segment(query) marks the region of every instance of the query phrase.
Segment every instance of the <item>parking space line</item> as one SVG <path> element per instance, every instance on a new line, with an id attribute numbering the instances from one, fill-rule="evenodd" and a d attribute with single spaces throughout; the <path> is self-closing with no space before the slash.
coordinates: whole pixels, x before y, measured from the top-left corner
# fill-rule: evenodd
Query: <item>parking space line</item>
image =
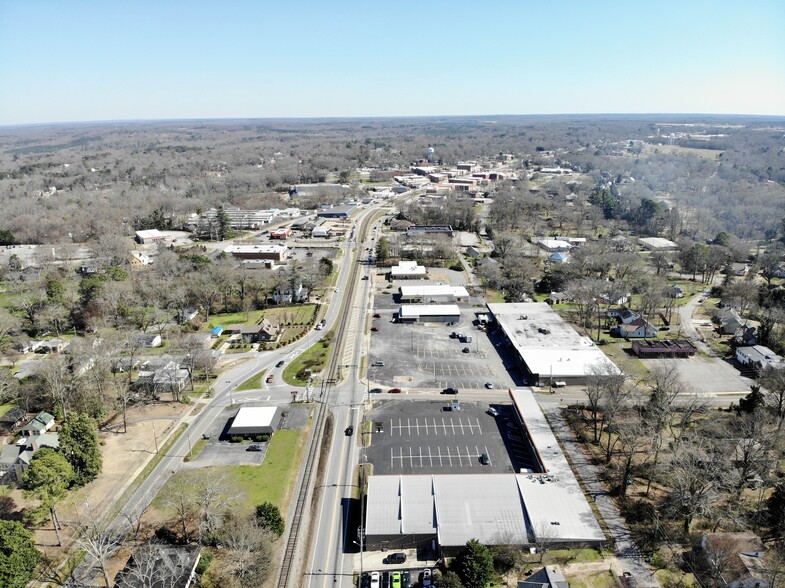
<path id="1" fill-rule="evenodd" d="M 468 446 L 466 446 L 466 449 L 467 459 L 469 462 L 469 466 L 472 467 L 472 460 L 469 453 Z"/>
<path id="2" fill-rule="evenodd" d="M 433 467 L 433 459 L 431 453 L 431 449 L 429 445 L 428 448 L 428 452 L 430 464 L 431 467 Z"/>
<path id="3" fill-rule="evenodd" d="M 422 450 L 421 445 L 419 448 L 420 464 L 420 468 L 424 467 L 423 466 L 422 459 L 423 461 Z"/>
<path id="4" fill-rule="evenodd" d="M 462 419 L 463 418 L 459 419 L 459 423 L 461 430 L 461 434 L 464 435 L 465 433 Z"/>
<path id="5" fill-rule="evenodd" d="M 449 447 L 447 447 L 447 453 L 450 464 L 451 468 L 452 466 L 452 458 L 450 454 Z"/>

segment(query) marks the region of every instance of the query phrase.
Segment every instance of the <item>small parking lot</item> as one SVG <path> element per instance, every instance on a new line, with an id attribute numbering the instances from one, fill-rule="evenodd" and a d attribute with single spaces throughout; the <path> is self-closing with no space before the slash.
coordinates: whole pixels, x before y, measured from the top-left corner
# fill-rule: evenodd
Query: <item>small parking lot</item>
<path id="1" fill-rule="evenodd" d="M 371 320 L 371 326 L 377 330 L 372 331 L 369 358 L 369 377 L 372 382 L 391 387 L 437 389 L 452 387 L 460 389 L 481 389 L 489 385 L 495 388 L 507 388 L 523 382 L 513 362 L 499 353 L 494 341 L 490 340 L 487 334 L 477 328 L 475 314 L 479 308 L 468 305 L 461 306 L 462 320 L 454 326 L 443 323 L 411 323 L 403 324 L 392 322 L 400 305 L 395 304 L 390 293 L 377 292 L 373 313 L 380 316 Z M 464 334 L 463 338 L 451 337 L 452 332 Z M 384 366 L 374 365 L 381 361 Z"/>
<path id="2" fill-rule="evenodd" d="M 374 464 L 374 474 L 487 473 L 499 473 L 517 471 L 523 468 L 534 469 L 532 456 L 514 419 L 512 407 L 503 405 L 493 407 L 500 413 L 497 418 L 488 413 L 489 405 L 483 402 L 460 402 L 460 411 L 445 410 L 448 404 L 446 399 L 442 401 L 401 400 L 383 400 L 366 417 L 371 421 L 371 443 L 366 452 L 367 460 Z M 480 457 L 487 454 L 488 464 L 482 464 Z"/>
<path id="3" fill-rule="evenodd" d="M 239 465 L 260 465 L 264 460 L 269 443 L 231 443 L 224 441 L 212 442 L 212 438 L 201 452 L 196 459 L 184 463 L 184 467 L 234 466 Z M 247 448 L 252 445 L 260 447 L 263 451 L 247 451 Z"/>

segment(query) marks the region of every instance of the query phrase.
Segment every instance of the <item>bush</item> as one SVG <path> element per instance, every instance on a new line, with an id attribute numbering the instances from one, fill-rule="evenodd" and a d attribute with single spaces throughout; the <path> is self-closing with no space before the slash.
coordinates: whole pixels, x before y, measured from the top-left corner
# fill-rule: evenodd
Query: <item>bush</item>
<path id="1" fill-rule="evenodd" d="M 257 435 L 254 437 L 254 441 L 257 442 L 261 442 L 265 441 L 264 436 L 265 435 Z"/>
<path id="2" fill-rule="evenodd" d="M 243 437 L 239 436 L 231 436 L 230 439 L 230 443 L 242 443 L 243 441 Z"/>
<path id="3" fill-rule="evenodd" d="M 456 261 L 456 262 L 450 265 L 449 268 L 451 270 L 461 272 L 459 271 L 463 271 L 463 265 L 459 262 L 461 261 Z"/>
<path id="4" fill-rule="evenodd" d="M 266 442 L 270 441 L 271 436 L 268 434 L 263 434 L 258 437 L 260 437 L 260 441 L 265 442 Z"/>
<path id="5" fill-rule="evenodd" d="M 208 551 L 204 551 L 201 555 L 199 562 L 196 568 L 196 573 L 200 575 L 204 574 L 208 570 L 211 563 L 214 557 L 213 553 Z"/>

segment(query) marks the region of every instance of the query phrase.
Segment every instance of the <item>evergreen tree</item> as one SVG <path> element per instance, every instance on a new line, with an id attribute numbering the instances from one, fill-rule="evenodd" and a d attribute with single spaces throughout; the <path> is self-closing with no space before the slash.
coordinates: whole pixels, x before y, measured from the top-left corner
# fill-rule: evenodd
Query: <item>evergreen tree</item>
<path id="1" fill-rule="evenodd" d="M 481 544 L 477 540 L 473 539 L 468 541 L 466 545 L 458 555 L 455 562 L 456 570 L 463 583 L 466 588 L 485 588 L 489 581 L 493 578 L 494 574 L 493 560 L 492 555 L 487 547 Z"/>
<path id="2" fill-rule="evenodd" d="M 18 522 L 0 520 L 0 585 L 4 588 L 24 588 L 32 578 L 34 571 L 40 560 L 41 555 L 35 547 L 33 535 Z"/>
<path id="3" fill-rule="evenodd" d="M 73 468 L 74 472 L 74 484 L 81 486 L 93 480 L 102 470 L 102 455 L 100 449 L 95 421 L 86 414 L 73 412 L 68 414 L 59 432 L 59 451 L 66 458 Z"/>
<path id="4" fill-rule="evenodd" d="M 258 522 L 261 527 L 273 533 L 276 537 L 280 537 L 283 533 L 285 529 L 285 521 L 278 507 L 270 502 L 266 502 L 256 507 L 256 517 Z"/>
<path id="5" fill-rule="evenodd" d="M 751 392 L 745 398 L 741 399 L 740 398 L 738 412 L 741 413 L 749 413 L 749 415 L 765 405 L 765 400 L 760 385 L 754 384 L 751 387 Z"/>
<path id="6" fill-rule="evenodd" d="M 780 540 L 785 540 L 785 484 L 781 483 L 775 487 L 774 491 L 767 501 L 767 514 L 768 522 L 772 530 L 773 535 Z"/>
<path id="7" fill-rule="evenodd" d="M 383 237 L 379 239 L 377 244 L 376 251 L 377 259 L 380 261 L 385 261 L 390 257 L 389 245 L 388 240 Z"/>
<path id="8" fill-rule="evenodd" d="M 43 447 L 32 458 L 30 465 L 23 478 L 25 488 L 24 492 L 25 496 L 34 498 L 40 501 L 40 505 L 34 514 L 39 516 L 44 515 L 48 509 L 58 539 L 58 543 L 62 545 L 59 531 L 60 527 L 56 511 L 56 503 L 66 496 L 68 488 L 74 478 L 74 471 L 70 464 L 63 455 L 50 448 Z"/>

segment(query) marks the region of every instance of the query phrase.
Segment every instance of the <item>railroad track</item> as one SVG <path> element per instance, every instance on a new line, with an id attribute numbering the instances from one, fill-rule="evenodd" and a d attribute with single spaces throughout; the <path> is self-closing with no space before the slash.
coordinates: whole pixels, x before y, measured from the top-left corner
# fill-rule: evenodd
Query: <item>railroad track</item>
<path id="1" fill-rule="evenodd" d="M 277 585 L 278 588 L 287 588 L 295 566 L 296 553 L 307 502 L 308 493 L 312 483 L 312 479 L 316 472 L 317 459 L 321 446 L 319 442 L 323 435 L 328 411 L 327 405 L 332 391 L 337 383 L 340 372 L 340 366 L 349 320 L 349 311 L 356 292 L 361 263 L 361 252 L 358 248 L 358 254 L 354 260 L 338 321 L 335 340 L 327 371 L 327 378 L 323 380 L 321 387 L 321 400 L 318 404 L 314 433 L 311 439 L 306 456 L 302 481 L 297 495 L 294 512 L 290 525 Z M 366 217 L 358 229 L 356 243 L 364 242 L 369 224 L 374 215 L 370 214 Z"/>

